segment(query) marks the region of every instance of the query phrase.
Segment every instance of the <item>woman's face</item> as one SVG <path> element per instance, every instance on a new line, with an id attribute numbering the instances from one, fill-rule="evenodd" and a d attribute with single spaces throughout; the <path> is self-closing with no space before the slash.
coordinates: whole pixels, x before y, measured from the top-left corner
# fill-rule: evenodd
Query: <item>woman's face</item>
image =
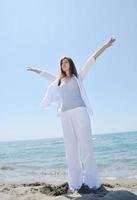
<path id="1" fill-rule="evenodd" d="M 62 62 L 62 66 L 61 66 L 63 71 L 65 71 L 65 72 L 69 70 L 70 66 L 69 62 L 66 58 L 65 59 L 64 58 Z"/>

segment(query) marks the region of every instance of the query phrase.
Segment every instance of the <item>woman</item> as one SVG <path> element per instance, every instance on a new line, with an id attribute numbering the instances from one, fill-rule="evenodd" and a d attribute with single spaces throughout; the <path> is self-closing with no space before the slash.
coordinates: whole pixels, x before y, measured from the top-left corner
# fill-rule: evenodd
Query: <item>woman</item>
<path id="1" fill-rule="evenodd" d="M 49 79 L 53 82 L 49 86 L 44 97 L 42 102 L 46 109 L 51 103 L 57 103 L 57 109 L 58 113 L 61 118 L 62 127 L 63 131 L 65 147 L 66 151 L 66 156 L 68 167 L 68 181 L 69 189 L 73 191 L 77 190 L 79 191 L 84 188 L 89 189 L 97 189 L 101 187 L 101 182 L 98 171 L 93 151 L 92 136 L 91 123 L 89 115 L 93 115 L 92 109 L 85 91 L 84 86 L 82 82 L 86 75 L 89 71 L 91 67 L 95 62 L 97 58 L 104 50 L 112 45 L 115 40 L 116 39 L 112 38 L 104 44 L 101 48 L 92 55 L 89 58 L 79 72 L 77 72 L 75 65 L 72 59 L 68 57 L 63 57 L 60 61 L 60 71 L 61 69 L 60 77 L 56 77 L 56 76 L 47 72 L 39 70 L 35 68 L 28 67 L 27 70 L 35 72 Z"/>

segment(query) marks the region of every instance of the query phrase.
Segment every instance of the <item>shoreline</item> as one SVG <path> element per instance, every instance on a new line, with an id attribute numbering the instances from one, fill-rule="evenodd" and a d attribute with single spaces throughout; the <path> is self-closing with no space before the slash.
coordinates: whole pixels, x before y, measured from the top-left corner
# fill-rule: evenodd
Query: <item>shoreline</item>
<path id="1" fill-rule="evenodd" d="M 18 180 L 14 181 L 12 180 L 8 180 L 4 181 L 0 180 L 0 185 L 3 184 L 17 184 L 15 185 L 22 184 L 26 184 L 37 183 L 50 184 L 54 184 L 56 185 L 61 184 L 68 181 L 66 180 L 68 179 L 61 180 L 63 179 L 58 180 L 56 179 L 52 179 L 54 180 L 46 179 L 48 180 L 43 181 L 45 180 Z M 135 178 L 131 178 L 133 177 L 129 178 L 127 177 L 123 179 L 124 178 L 103 178 L 100 180 L 104 183 L 105 182 L 109 182 L 113 184 L 118 182 L 121 183 L 127 182 L 129 183 L 136 182 L 137 184 L 137 179 L 135 175 Z"/>
<path id="2" fill-rule="evenodd" d="M 91 200 L 101 200 L 103 197 L 103 200 L 108 199 L 116 200 L 120 199 L 121 200 L 132 200 L 137 199 L 137 179 L 126 179 L 108 180 L 104 179 L 103 181 L 102 179 L 102 185 L 101 189 L 97 190 L 96 191 L 89 194 L 78 194 L 80 193 L 72 194 L 68 194 L 67 191 L 67 186 L 65 181 L 56 181 L 36 182 L 24 183 L 19 182 L 13 183 L 9 182 L 5 183 L 1 181 L 0 184 L 0 199 L 6 200 L 10 200 L 14 199 L 19 200 L 27 200 L 31 199 L 36 200 L 56 200 L 54 199 L 60 200 L 77 199 L 86 200 L 90 199 Z"/>

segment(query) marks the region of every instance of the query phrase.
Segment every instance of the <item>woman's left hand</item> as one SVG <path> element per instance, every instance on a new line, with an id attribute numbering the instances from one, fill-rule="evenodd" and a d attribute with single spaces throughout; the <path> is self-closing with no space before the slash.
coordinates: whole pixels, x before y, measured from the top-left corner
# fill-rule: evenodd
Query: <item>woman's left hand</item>
<path id="1" fill-rule="evenodd" d="M 116 40 L 116 39 L 112 37 L 105 45 L 107 47 L 113 46 L 112 45 Z"/>

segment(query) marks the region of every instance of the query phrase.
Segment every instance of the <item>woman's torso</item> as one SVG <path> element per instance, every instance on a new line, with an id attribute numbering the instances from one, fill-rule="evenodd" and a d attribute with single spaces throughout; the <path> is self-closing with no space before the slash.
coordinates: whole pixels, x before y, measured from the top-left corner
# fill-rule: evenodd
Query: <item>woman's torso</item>
<path id="1" fill-rule="evenodd" d="M 62 100 L 61 107 L 61 111 L 66 111 L 70 109 L 76 108 L 77 107 L 86 106 L 81 96 L 80 89 L 78 85 L 77 81 L 73 75 L 71 78 L 67 79 L 66 78 L 61 80 L 61 82 L 59 88 L 59 92 Z"/>

